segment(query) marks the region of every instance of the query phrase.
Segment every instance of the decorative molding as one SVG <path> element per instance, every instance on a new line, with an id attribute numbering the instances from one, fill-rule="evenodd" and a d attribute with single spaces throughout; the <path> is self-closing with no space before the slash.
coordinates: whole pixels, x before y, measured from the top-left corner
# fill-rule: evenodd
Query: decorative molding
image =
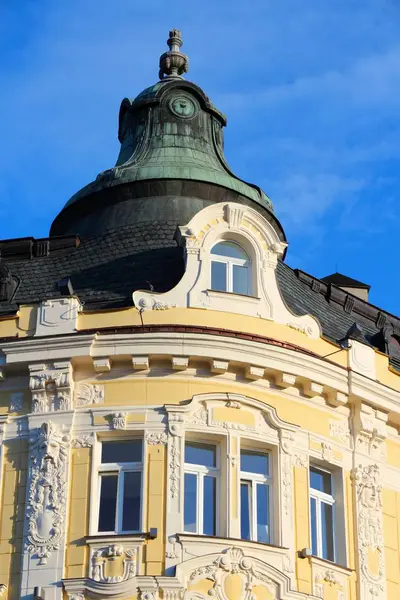
<path id="1" fill-rule="evenodd" d="M 95 581 L 110 584 L 123 582 L 133 578 L 137 575 L 137 548 L 133 547 L 129 548 L 122 545 L 112 544 L 106 547 L 96 548 L 92 555 L 90 569 L 90 577 Z M 106 576 L 106 563 L 121 557 L 121 575 Z"/>
<path id="2" fill-rule="evenodd" d="M 321 445 L 321 453 L 322 459 L 326 461 L 327 462 L 331 463 L 333 459 L 333 450 L 332 446 L 328 443 L 322 440 Z"/>
<path id="3" fill-rule="evenodd" d="M 384 458 L 385 454 L 385 441 L 387 437 L 387 430 L 386 425 L 388 418 L 386 413 L 375 409 L 366 404 L 361 403 L 359 407 L 354 413 L 354 417 L 356 440 L 356 450 L 364 453 L 368 455 L 372 458 L 379 459 Z"/>
<path id="4" fill-rule="evenodd" d="M 67 490 L 68 454 L 70 442 L 70 435 L 63 432 L 61 428 L 50 421 L 42 424 L 36 436 L 31 438 L 30 456 L 31 460 L 28 499 L 26 514 L 28 525 L 27 543 L 29 552 L 37 556 L 40 565 L 45 565 L 52 552 L 59 549 L 64 534 Z"/>
<path id="5" fill-rule="evenodd" d="M 145 439 L 148 445 L 166 445 L 168 440 L 167 432 L 163 431 L 146 431 L 145 435 Z"/>
<path id="6" fill-rule="evenodd" d="M 349 425 L 347 420 L 330 419 L 329 424 L 329 429 L 330 437 L 334 437 L 344 445 L 349 446 L 351 437 Z"/>
<path id="7" fill-rule="evenodd" d="M 68 593 L 68 600 L 85 600 L 85 595 L 81 593 Z"/>
<path id="8" fill-rule="evenodd" d="M 292 460 L 293 466 L 301 468 L 305 468 L 308 469 L 309 463 L 309 458 L 307 454 L 299 452 L 295 452 L 292 456 Z"/>
<path id="9" fill-rule="evenodd" d="M 180 438 L 177 436 L 172 436 L 172 439 L 170 440 L 169 463 L 170 472 L 169 483 L 169 487 L 172 498 L 178 497 L 180 484 Z"/>
<path id="10" fill-rule="evenodd" d="M 104 387 L 103 385 L 83 383 L 79 383 L 76 387 L 75 402 L 75 407 L 87 406 L 85 405 L 104 403 Z"/>
<path id="11" fill-rule="evenodd" d="M 110 423 L 110 427 L 115 430 L 125 430 L 127 425 L 127 412 L 117 412 L 115 413 L 111 413 L 109 416 Z"/>
<path id="12" fill-rule="evenodd" d="M 78 315 L 81 309 L 81 306 L 78 299 L 73 297 L 61 297 L 63 298 L 45 300 L 40 303 L 37 319 L 35 336 L 62 335 L 73 333 L 76 331 L 76 326 Z"/>
<path id="13" fill-rule="evenodd" d="M 59 410 L 63 411 L 72 409 L 71 399 L 73 387 L 72 368 L 71 363 L 67 362 L 56 364 L 30 365 L 30 380 L 29 385 L 32 395 L 32 412 L 36 413 L 45 412 L 53 412 Z"/>
<path id="14" fill-rule="evenodd" d="M 23 392 L 12 392 L 10 396 L 10 412 L 21 412 L 23 408 L 23 400 L 24 396 Z"/>
<path id="15" fill-rule="evenodd" d="M 382 512 L 382 500 L 381 496 L 382 486 L 380 479 L 380 470 L 378 464 L 360 465 L 352 470 L 352 476 L 356 490 L 357 536 L 360 571 L 359 575 L 361 592 L 360 600 L 369 600 L 373 598 L 385 598 L 384 545 L 383 541 Z M 369 563 L 369 552 L 378 553 L 378 573 L 371 573 Z"/>
<path id="16" fill-rule="evenodd" d="M 82 434 L 73 438 L 71 442 L 71 447 L 76 448 L 89 448 L 93 446 L 95 442 L 95 434 L 93 433 L 89 433 L 87 434 Z"/>

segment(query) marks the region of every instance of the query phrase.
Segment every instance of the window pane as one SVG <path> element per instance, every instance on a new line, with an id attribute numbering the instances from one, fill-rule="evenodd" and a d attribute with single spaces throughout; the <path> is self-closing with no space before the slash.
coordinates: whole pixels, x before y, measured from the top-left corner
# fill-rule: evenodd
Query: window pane
<path id="1" fill-rule="evenodd" d="M 269 458 L 268 454 L 260 453 L 249 451 L 241 451 L 241 469 L 242 471 L 260 474 L 268 477 L 269 471 Z"/>
<path id="2" fill-rule="evenodd" d="M 187 463 L 205 466 L 208 467 L 216 467 L 216 447 L 212 445 L 201 444 L 195 443 L 185 443 L 185 462 Z"/>
<path id="3" fill-rule="evenodd" d="M 262 484 L 257 484 L 257 541 L 262 542 L 269 542 L 269 486 Z"/>
<path id="4" fill-rule="evenodd" d="M 115 463 L 138 462 L 142 462 L 142 440 L 123 440 L 119 441 L 102 442 L 102 450 L 101 463 Z"/>
<path id="5" fill-rule="evenodd" d="M 232 292 L 245 295 L 249 295 L 249 271 L 247 267 L 243 266 L 233 265 L 233 273 Z"/>
<path id="6" fill-rule="evenodd" d="M 251 488 L 250 484 L 245 482 L 241 482 L 241 538 L 246 540 L 250 540 L 250 498 Z"/>
<path id="7" fill-rule="evenodd" d="M 203 535 L 216 535 L 216 480 L 214 477 L 206 476 L 205 475 L 203 485 L 204 485 L 203 514 Z"/>
<path id="8" fill-rule="evenodd" d="M 185 474 L 184 479 L 184 530 L 187 532 L 192 532 L 196 533 L 197 497 L 197 476 L 193 474 Z"/>
<path id="9" fill-rule="evenodd" d="M 312 551 L 313 555 L 318 556 L 317 533 L 317 521 L 316 506 L 316 502 L 315 498 L 311 498 L 310 501 L 311 523 L 311 533 Z"/>
<path id="10" fill-rule="evenodd" d="M 322 522 L 321 526 L 322 544 L 322 558 L 329 560 L 334 561 L 334 554 L 333 531 L 333 506 L 327 504 L 322 502 L 321 505 L 321 516 Z"/>
<path id="11" fill-rule="evenodd" d="M 221 242 L 215 245 L 212 249 L 212 254 L 216 255 L 244 260 L 248 260 L 248 256 L 244 251 L 239 245 L 232 242 L 226 242 Z"/>
<path id="12" fill-rule="evenodd" d="M 122 529 L 124 531 L 139 531 L 140 527 L 140 522 L 141 476 L 141 472 L 124 472 L 124 479 L 123 512 Z"/>
<path id="13" fill-rule="evenodd" d="M 227 291 L 227 265 L 221 262 L 211 261 L 211 289 L 218 291 Z"/>
<path id="14" fill-rule="evenodd" d="M 99 516 L 98 531 L 115 531 L 116 506 L 118 479 L 118 475 L 102 475 L 100 483 L 100 497 Z"/>
<path id="15" fill-rule="evenodd" d="M 310 487 L 328 494 L 332 494 L 331 478 L 331 474 L 323 471 L 321 471 L 315 468 L 310 468 Z"/>

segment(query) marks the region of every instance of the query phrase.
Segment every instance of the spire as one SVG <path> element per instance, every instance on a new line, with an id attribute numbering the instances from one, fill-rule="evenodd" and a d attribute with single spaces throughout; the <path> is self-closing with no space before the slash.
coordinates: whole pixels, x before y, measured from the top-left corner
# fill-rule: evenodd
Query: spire
<path id="1" fill-rule="evenodd" d="M 181 74 L 188 72 L 188 57 L 179 51 L 183 43 L 181 36 L 181 32 L 175 28 L 169 32 L 169 38 L 167 41 L 170 50 L 161 55 L 159 66 L 159 76 L 160 80 L 166 78 L 181 78 Z"/>

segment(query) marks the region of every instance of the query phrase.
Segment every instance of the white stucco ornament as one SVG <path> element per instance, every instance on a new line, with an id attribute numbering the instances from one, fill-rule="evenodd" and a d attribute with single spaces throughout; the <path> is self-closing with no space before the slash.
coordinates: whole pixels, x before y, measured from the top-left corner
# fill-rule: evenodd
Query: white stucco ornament
<path id="1" fill-rule="evenodd" d="M 287 244 L 280 240 L 274 228 L 262 215 L 252 208 L 236 203 L 218 203 L 205 208 L 194 216 L 186 226 L 178 228 L 176 236 L 179 245 L 184 249 L 186 264 L 185 272 L 179 283 L 170 291 L 160 294 L 139 290 L 133 293 L 134 304 L 141 312 L 149 310 L 169 310 L 177 307 L 200 308 L 233 313 L 271 320 L 288 326 L 312 338 L 318 338 L 320 334 L 320 327 L 316 319 L 309 315 L 298 316 L 290 312 L 283 300 L 276 280 L 276 267 L 285 250 Z M 240 245 L 249 257 L 250 269 L 251 295 L 222 292 L 211 289 L 211 251 L 214 245 L 223 240 L 231 241 Z"/>

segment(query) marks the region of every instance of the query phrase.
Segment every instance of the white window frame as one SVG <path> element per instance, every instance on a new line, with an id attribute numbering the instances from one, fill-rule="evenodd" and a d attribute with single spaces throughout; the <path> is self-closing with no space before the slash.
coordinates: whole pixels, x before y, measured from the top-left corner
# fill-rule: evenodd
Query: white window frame
<path id="1" fill-rule="evenodd" d="M 211 257 L 210 264 L 210 289 L 214 289 L 212 286 L 212 266 L 213 262 L 218 262 L 226 265 L 226 290 L 214 290 L 216 291 L 220 291 L 232 293 L 239 293 L 233 291 L 233 267 L 236 266 L 246 267 L 247 271 L 247 293 L 242 295 L 251 296 L 252 292 L 251 262 L 250 258 L 246 259 L 241 259 L 225 256 L 218 255 L 213 253 L 213 248 L 221 243 L 228 242 L 237 246 L 248 256 L 248 254 L 244 248 L 234 240 L 222 239 L 215 243 L 211 249 L 210 256 Z"/>
<path id="2" fill-rule="evenodd" d="M 198 465 L 184 462 L 184 478 L 186 474 L 192 474 L 196 475 L 196 496 L 197 500 L 196 511 L 196 532 L 184 530 L 185 525 L 184 510 L 183 511 L 183 528 L 185 533 L 201 535 L 209 535 L 203 533 L 204 495 L 204 476 L 210 476 L 215 478 L 215 536 L 219 535 L 220 486 L 220 452 L 219 445 L 215 443 L 206 441 L 202 442 L 190 439 L 186 439 L 184 443 L 184 453 L 186 450 L 186 444 L 195 444 L 209 446 L 214 446 L 216 454 L 216 467 L 207 467 L 204 465 Z M 184 484 L 183 486 L 183 501 L 184 499 Z"/>
<path id="3" fill-rule="evenodd" d="M 250 541 L 258 542 L 257 535 L 257 484 L 268 485 L 268 506 L 269 510 L 268 517 L 268 523 L 269 539 L 266 543 L 271 544 L 273 539 L 273 491 L 272 487 L 273 483 L 272 468 L 272 455 L 270 451 L 266 451 L 244 447 L 240 449 L 240 462 L 241 460 L 241 453 L 246 452 L 258 454 L 263 454 L 268 456 L 268 464 L 269 474 L 266 476 L 259 474 L 240 470 L 239 487 L 240 494 L 239 496 L 241 499 L 241 489 L 242 483 L 250 484 L 251 489 L 250 506 Z M 240 517 L 240 534 L 241 534 L 242 523 Z M 241 518 L 241 505 L 240 507 L 240 516 Z"/>
<path id="4" fill-rule="evenodd" d="M 310 535 L 311 547 L 312 545 L 312 528 L 311 505 L 311 499 L 315 499 L 316 503 L 316 527 L 317 549 L 317 557 L 325 560 L 336 561 L 337 552 L 336 543 L 336 510 L 335 487 L 334 477 L 333 472 L 317 465 L 310 465 L 309 472 L 309 492 L 310 500 L 309 504 L 310 516 Z M 321 529 L 322 531 L 322 513 L 321 504 L 327 504 L 332 507 L 332 528 L 333 550 L 333 560 L 323 557 L 323 547 Z M 310 474 L 312 469 L 328 474 L 330 477 L 332 494 L 328 494 L 326 493 L 311 487 L 311 478 Z"/>
<path id="5" fill-rule="evenodd" d="M 105 439 L 99 440 L 98 445 L 96 477 L 97 483 L 97 499 L 94 529 L 100 535 L 130 534 L 141 533 L 143 508 L 143 464 L 144 440 L 141 438 L 118 438 L 116 439 Z M 140 485 L 141 485 L 140 494 L 139 523 L 138 530 L 122 530 L 123 510 L 123 499 L 124 481 L 125 473 L 129 472 L 141 472 Z M 99 531 L 100 502 L 101 492 L 101 483 L 102 475 L 112 474 L 118 476 L 117 485 L 115 528 L 110 531 Z M 102 444 L 109 442 L 119 442 L 136 441 L 142 441 L 142 460 L 139 462 L 113 463 L 101 463 Z"/>

